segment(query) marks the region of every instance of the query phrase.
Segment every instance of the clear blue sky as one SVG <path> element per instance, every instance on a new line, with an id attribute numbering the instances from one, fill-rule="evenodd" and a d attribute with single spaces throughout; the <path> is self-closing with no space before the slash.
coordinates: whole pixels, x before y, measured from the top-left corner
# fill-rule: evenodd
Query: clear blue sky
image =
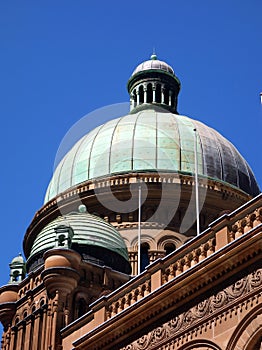
<path id="1" fill-rule="evenodd" d="M 83 116 L 97 108 L 115 103 L 128 101 L 126 82 L 136 65 L 149 58 L 154 47 L 159 58 L 172 65 L 182 84 L 179 102 L 179 112 L 199 120 L 218 130 L 236 146 L 249 163 L 262 187 L 262 166 L 261 161 L 262 139 L 262 113 L 259 96 L 262 86 L 262 1 L 216 0 L 116 1 L 61 0 L 29 1 L 29 0 L 0 1 L 0 61 L 1 171 L 0 175 L 1 197 L 1 236 L 0 255 L 1 263 L 0 286 L 8 281 L 9 261 L 22 250 L 23 236 L 35 213 L 42 205 L 45 191 L 52 174 L 55 155 L 61 140 L 69 128 Z"/>

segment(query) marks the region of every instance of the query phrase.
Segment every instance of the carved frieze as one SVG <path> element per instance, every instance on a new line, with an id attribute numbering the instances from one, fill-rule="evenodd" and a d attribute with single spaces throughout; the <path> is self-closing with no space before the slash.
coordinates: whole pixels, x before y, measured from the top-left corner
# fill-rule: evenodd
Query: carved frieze
<path id="1" fill-rule="evenodd" d="M 244 296 L 258 288 L 262 285 L 262 269 L 258 269 L 238 281 L 215 294 L 186 311 L 174 317 L 160 326 L 149 332 L 125 347 L 121 348 L 121 350 L 149 350 L 158 348 L 157 345 L 169 339 L 173 339 L 175 336 L 179 336 L 181 332 L 185 331 L 190 327 L 202 320 L 204 323 L 208 316 L 209 317 L 213 315 L 215 316 L 222 311 L 223 308 L 232 304 L 239 298 Z"/>

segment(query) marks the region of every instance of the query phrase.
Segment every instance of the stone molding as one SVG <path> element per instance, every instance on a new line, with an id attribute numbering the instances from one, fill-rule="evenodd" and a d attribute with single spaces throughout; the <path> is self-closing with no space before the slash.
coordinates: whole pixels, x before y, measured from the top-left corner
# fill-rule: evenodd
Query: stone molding
<path id="1" fill-rule="evenodd" d="M 95 198 L 94 191 L 102 190 L 103 191 L 109 188 L 116 189 L 119 191 L 123 190 L 131 184 L 144 182 L 149 186 L 165 184 L 175 184 L 189 190 L 195 185 L 194 177 L 190 175 L 181 173 L 131 173 L 129 174 L 123 174 L 87 181 L 81 184 L 71 188 L 60 194 L 48 202 L 41 208 L 36 213 L 24 237 L 24 249 L 27 255 L 27 246 L 29 241 L 33 240 L 42 227 L 55 218 L 60 214 L 59 208 L 68 206 L 72 209 L 74 205 L 79 205 L 79 201 L 80 199 L 84 201 L 88 198 L 90 202 L 96 201 Z M 251 197 L 242 191 L 223 182 L 199 177 L 199 187 L 212 192 L 213 194 L 216 193 L 224 199 L 229 198 L 235 202 L 237 206 L 248 201 Z"/>
<path id="2" fill-rule="evenodd" d="M 236 300 L 249 295 L 260 287 L 262 286 L 262 269 L 258 269 L 238 281 L 193 307 L 168 321 L 126 346 L 121 348 L 120 350 L 139 350 L 162 349 L 162 343 L 179 336 L 193 326 L 200 322 L 202 323 L 201 327 L 208 327 L 207 321 L 210 317 L 216 322 L 229 316 L 223 313 L 225 306 L 228 310 L 230 307 L 230 312 L 236 312 L 236 308 L 241 307 L 250 300 L 245 300 L 236 307 L 231 308 Z M 251 303 L 255 303 L 258 299 L 259 293 L 255 296 L 250 297 Z"/>

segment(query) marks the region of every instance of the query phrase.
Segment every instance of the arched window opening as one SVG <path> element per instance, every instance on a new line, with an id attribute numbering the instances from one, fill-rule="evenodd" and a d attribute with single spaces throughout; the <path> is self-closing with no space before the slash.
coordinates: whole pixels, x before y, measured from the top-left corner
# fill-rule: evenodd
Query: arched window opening
<path id="1" fill-rule="evenodd" d="M 196 341 L 198 340 L 187 343 L 184 347 L 183 345 L 183 350 L 217 350 L 221 350 L 221 348 L 217 346 L 217 345 L 210 341 L 206 340 L 202 340 Z"/>
<path id="2" fill-rule="evenodd" d="M 147 86 L 147 103 L 152 103 L 153 101 L 153 92 L 152 85 L 150 82 Z"/>
<path id="3" fill-rule="evenodd" d="M 171 107 L 174 107 L 174 96 L 175 95 L 171 94 Z"/>
<path id="4" fill-rule="evenodd" d="M 262 340 L 262 336 L 258 334 L 256 334 L 256 335 L 253 340 L 252 338 L 250 342 L 249 340 L 248 348 L 246 349 L 250 350 L 257 349 L 261 349 Z"/>
<path id="5" fill-rule="evenodd" d="M 139 104 L 145 103 L 144 102 L 144 90 L 142 84 L 139 88 Z"/>
<path id="6" fill-rule="evenodd" d="M 206 222 L 206 216 L 204 214 L 200 214 L 200 224 L 201 230 L 204 226 L 205 228 Z"/>
<path id="7" fill-rule="evenodd" d="M 164 103 L 167 105 L 169 105 L 169 91 L 170 90 L 166 89 L 164 91 Z"/>
<path id="8" fill-rule="evenodd" d="M 164 247 L 166 255 L 168 255 L 174 251 L 176 250 L 176 248 L 175 244 L 171 243 L 166 243 Z"/>
<path id="9" fill-rule="evenodd" d="M 20 271 L 16 270 L 13 272 L 12 281 L 14 282 L 18 282 L 19 272 Z"/>
<path id="10" fill-rule="evenodd" d="M 141 271 L 144 271 L 146 267 L 147 266 L 148 266 L 150 261 L 149 258 L 149 245 L 147 243 L 143 243 L 141 246 L 141 254 L 140 261 Z"/>
<path id="11" fill-rule="evenodd" d="M 157 103 L 161 103 L 161 85 L 159 84 L 157 84 L 156 89 L 156 101 Z"/>
<path id="12" fill-rule="evenodd" d="M 87 306 L 86 302 L 84 298 L 80 298 L 77 302 L 76 309 L 77 307 L 76 314 L 77 314 L 77 318 L 78 318 L 84 315 L 87 311 Z"/>

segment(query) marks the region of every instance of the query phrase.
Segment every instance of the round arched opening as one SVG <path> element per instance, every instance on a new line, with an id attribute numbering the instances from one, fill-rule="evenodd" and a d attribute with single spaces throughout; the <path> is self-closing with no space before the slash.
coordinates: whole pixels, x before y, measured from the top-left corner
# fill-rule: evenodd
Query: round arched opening
<path id="1" fill-rule="evenodd" d="M 141 271 L 145 270 L 146 266 L 148 266 L 150 262 L 149 257 L 149 250 L 150 248 L 148 243 L 143 243 L 141 246 L 141 254 L 140 261 L 141 267 Z"/>
<path id="2" fill-rule="evenodd" d="M 167 243 L 164 245 L 164 249 L 167 256 L 168 255 L 177 249 L 176 248 L 176 247 L 174 243 Z"/>

